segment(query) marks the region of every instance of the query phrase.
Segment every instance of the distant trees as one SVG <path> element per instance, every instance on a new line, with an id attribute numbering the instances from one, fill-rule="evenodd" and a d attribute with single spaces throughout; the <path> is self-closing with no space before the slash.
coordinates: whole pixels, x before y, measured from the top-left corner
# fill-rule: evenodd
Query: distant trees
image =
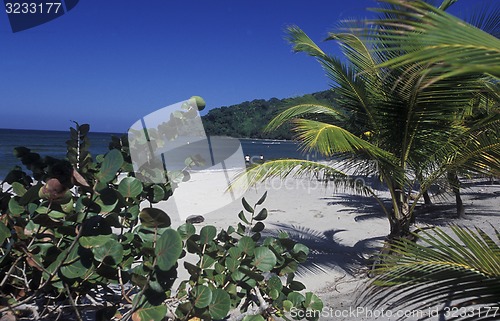
<path id="1" fill-rule="evenodd" d="M 310 94 L 303 97 L 282 99 L 272 98 L 268 100 L 258 99 L 251 101 L 247 101 L 233 106 L 216 108 L 209 111 L 208 114 L 202 117 L 203 124 L 208 135 L 217 136 L 226 136 L 242 138 L 273 139 L 293 139 L 293 134 L 289 126 L 284 126 L 275 131 L 269 132 L 264 132 L 264 127 L 281 111 L 287 106 L 295 104 L 299 101 L 311 96 L 319 100 L 332 100 L 335 94 L 332 90 Z"/>

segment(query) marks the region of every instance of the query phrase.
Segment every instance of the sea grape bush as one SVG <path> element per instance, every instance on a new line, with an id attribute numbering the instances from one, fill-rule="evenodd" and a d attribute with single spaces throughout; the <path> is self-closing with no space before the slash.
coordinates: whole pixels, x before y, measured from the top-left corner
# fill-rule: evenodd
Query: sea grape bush
<path id="1" fill-rule="evenodd" d="M 15 153 L 30 174 L 17 165 L 5 178 L 0 188 L 0 312 L 44 320 L 73 317 L 79 320 L 198 320 L 266 320 L 274 316 L 291 319 L 289 310 L 320 311 L 323 305 L 320 299 L 311 292 L 304 293 L 305 285 L 293 279 L 298 266 L 306 260 L 309 251 L 307 247 L 292 240 L 284 232 L 275 237 L 263 237 L 267 212 L 264 208 L 257 210 L 265 200 L 266 194 L 252 207 L 243 199 L 244 211 L 239 212 L 240 224 L 219 231 L 213 226 L 204 226 L 199 229 L 187 223 L 173 229 L 169 215 L 153 205 L 168 199 L 174 191 L 177 182 L 169 181 L 164 184 L 145 183 L 134 176 L 126 137 L 113 137 L 108 152 L 93 159 L 88 149 L 88 125 L 75 123 L 67 143 L 67 159 L 62 160 L 41 156 L 24 147 L 15 148 Z M 177 280 L 177 271 L 184 267 L 190 277 L 185 280 Z M 186 179 L 179 173 L 180 180 Z"/>

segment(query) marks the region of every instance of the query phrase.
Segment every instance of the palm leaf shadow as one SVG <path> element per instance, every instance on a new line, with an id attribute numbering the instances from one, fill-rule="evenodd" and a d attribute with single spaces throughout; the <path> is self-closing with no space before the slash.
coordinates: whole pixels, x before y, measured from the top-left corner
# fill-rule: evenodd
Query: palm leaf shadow
<path id="1" fill-rule="evenodd" d="M 278 232 L 286 232 L 291 239 L 307 246 L 310 250 L 308 260 L 299 267 L 297 273 L 302 276 L 309 273 L 316 274 L 324 273 L 331 269 L 347 273 L 350 275 L 356 275 L 361 273 L 365 273 L 370 262 L 369 257 L 376 253 L 380 247 L 383 237 L 374 237 L 359 241 L 353 246 L 342 244 L 342 239 L 337 235 L 345 230 L 339 229 L 332 229 L 325 231 L 320 231 L 306 227 L 287 224 L 273 224 Z"/>

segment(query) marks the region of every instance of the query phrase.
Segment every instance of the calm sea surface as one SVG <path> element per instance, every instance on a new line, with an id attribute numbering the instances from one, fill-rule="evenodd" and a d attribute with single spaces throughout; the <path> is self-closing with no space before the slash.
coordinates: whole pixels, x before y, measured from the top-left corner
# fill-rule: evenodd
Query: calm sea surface
<path id="1" fill-rule="evenodd" d="M 48 131 L 0 129 L 0 178 L 2 178 L 16 165 L 22 165 L 20 161 L 14 156 L 13 151 L 15 147 L 22 146 L 26 147 L 39 154 L 43 157 L 50 156 L 63 159 L 66 154 L 66 142 L 70 137 L 69 131 Z M 257 158 L 262 154 L 266 160 L 282 158 L 297 158 L 306 159 L 307 156 L 299 152 L 296 143 L 287 141 L 254 140 L 250 139 L 242 139 L 240 140 L 244 154 Z M 90 151 L 93 157 L 99 154 L 105 154 L 108 150 L 108 145 L 111 140 L 111 136 L 121 134 L 90 132 L 88 136 L 91 144 Z"/>

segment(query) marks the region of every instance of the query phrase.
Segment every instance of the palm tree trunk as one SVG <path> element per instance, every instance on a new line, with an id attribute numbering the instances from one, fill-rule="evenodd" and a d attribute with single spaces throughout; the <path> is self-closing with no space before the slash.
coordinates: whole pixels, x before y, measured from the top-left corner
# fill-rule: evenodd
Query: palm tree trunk
<path id="1" fill-rule="evenodd" d="M 465 216 L 465 210 L 461 196 L 460 189 L 460 181 L 456 172 L 452 171 L 454 172 L 448 172 L 448 181 L 450 184 L 456 200 L 456 209 L 457 217 L 460 218 L 464 218 Z"/>
<path id="2" fill-rule="evenodd" d="M 402 189 L 397 189 L 391 193 L 393 197 L 393 209 L 391 213 L 391 217 L 389 218 L 391 233 L 390 231 L 389 239 L 397 239 L 401 238 L 406 237 L 410 234 L 410 226 L 412 218 L 409 212 L 409 207 L 407 198 Z"/>
<path id="3" fill-rule="evenodd" d="M 431 205 L 432 203 L 430 196 L 427 190 L 423 192 L 424 204 L 427 205 Z"/>

